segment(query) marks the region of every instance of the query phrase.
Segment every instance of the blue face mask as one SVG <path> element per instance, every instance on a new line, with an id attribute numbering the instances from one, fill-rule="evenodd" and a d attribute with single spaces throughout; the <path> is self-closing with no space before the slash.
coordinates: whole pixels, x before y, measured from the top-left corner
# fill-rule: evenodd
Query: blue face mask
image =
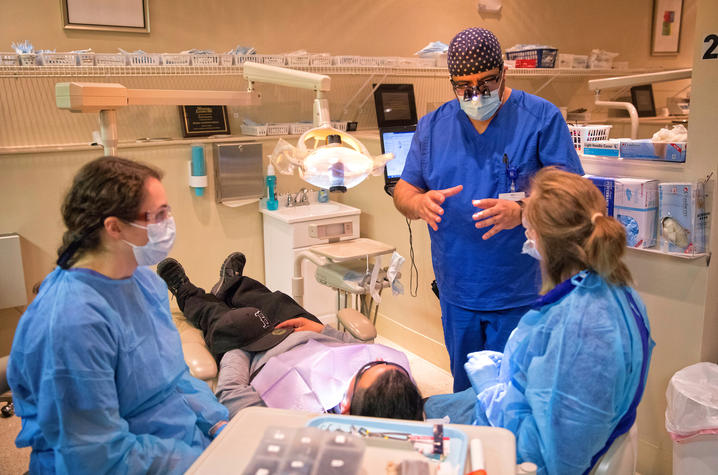
<path id="1" fill-rule="evenodd" d="M 133 248 L 133 252 L 138 265 L 143 266 L 150 266 L 158 263 L 167 257 L 174 243 L 176 232 L 174 217 L 170 216 L 159 223 L 152 223 L 144 226 L 134 223 L 129 223 L 133 226 L 147 230 L 148 242 L 143 246 L 137 246 L 127 241 L 123 241 Z"/>
<path id="2" fill-rule="evenodd" d="M 460 106 L 470 119 L 484 121 L 489 119 L 494 115 L 501 105 L 501 100 L 499 96 L 499 87 L 495 90 L 490 92 L 489 97 L 479 96 L 470 101 L 459 100 Z"/>

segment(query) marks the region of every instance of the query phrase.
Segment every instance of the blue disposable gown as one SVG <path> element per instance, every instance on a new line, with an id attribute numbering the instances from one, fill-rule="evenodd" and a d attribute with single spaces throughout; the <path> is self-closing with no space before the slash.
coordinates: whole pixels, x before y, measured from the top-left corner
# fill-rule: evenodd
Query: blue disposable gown
<path id="1" fill-rule="evenodd" d="M 583 271 L 541 298 L 536 309 L 527 313 L 509 338 L 503 354 L 494 352 L 478 352 L 471 355 L 465 367 L 477 395 L 476 414 L 477 424 L 508 428 L 517 438 L 517 460 L 534 462 L 540 467 L 539 474 L 580 474 L 590 467 L 592 457 L 601 450 L 621 418 L 628 410 L 638 390 L 644 356 L 640 333 L 624 291 L 631 292 L 647 329 L 649 324 L 645 314 L 645 308 L 637 294 L 630 288 L 612 286 L 595 273 Z M 648 336 L 648 360 L 654 343 Z"/>
<path id="2" fill-rule="evenodd" d="M 206 384 L 190 375 L 184 360 L 179 336 L 171 318 L 165 283 L 150 269 L 141 267 L 128 279 L 114 280 L 86 269 L 55 270 L 44 280 L 39 293 L 20 320 L 13 343 L 8 372 L 17 414 L 22 418 L 22 429 L 16 440 L 17 447 L 32 446 L 30 473 L 183 473 L 210 442 L 208 431 L 215 423 L 228 418 L 228 412 L 216 399 Z"/>

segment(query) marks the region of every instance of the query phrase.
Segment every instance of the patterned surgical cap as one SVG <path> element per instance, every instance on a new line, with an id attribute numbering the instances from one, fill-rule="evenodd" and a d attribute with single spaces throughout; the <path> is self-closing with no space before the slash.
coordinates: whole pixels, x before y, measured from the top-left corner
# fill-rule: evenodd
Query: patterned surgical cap
<path id="1" fill-rule="evenodd" d="M 491 31 L 481 28 L 474 27 L 463 30 L 452 39 L 448 51 L 448 68 L 451 76 L 461 76 L 470 75 L 502 67 L 503 63 L 501 47 L 498 40 Z"/>

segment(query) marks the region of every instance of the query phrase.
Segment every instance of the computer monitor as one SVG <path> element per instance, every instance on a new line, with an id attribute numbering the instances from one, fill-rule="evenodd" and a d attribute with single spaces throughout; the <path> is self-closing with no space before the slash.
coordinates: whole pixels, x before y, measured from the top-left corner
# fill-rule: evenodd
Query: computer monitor
<path id="1" fill-rule="evenodd" d="M 385 178 L 385 190 L 389 195 L 393 195 L 393 189 L 395 185 L 399 180 L 403 171 L 408 153 L 416 130 L 416 125 L 410 125 L 398 127 L 389 127 L 380 129 L 380 140 L 382 153 L 393 153 L 395 158 L 386 163 L 384 172 Z"/>
<path id="2" fill-rule="evenodd" d="M 413 86 L 412 84 L 380 84 L 376 89 L 374 93 L 375 105 L 377 117 L 377 124 L 379 129 L 389 127 L 393 127 L 415 125 L 417 122 L 417 114 Z"/>

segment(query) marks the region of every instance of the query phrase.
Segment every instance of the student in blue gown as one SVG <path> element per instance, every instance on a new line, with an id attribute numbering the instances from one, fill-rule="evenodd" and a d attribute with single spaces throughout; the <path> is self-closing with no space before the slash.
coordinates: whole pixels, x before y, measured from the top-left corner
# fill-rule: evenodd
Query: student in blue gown
<path id="1" fill-rule="evenodd" d="M 515 434 L 518 462 L 529 461 L 538 464 L 540 474 L 586 474 L 616 438 L 629 430 L 635 420 L 637 407 L 643 392 L 653 346 L 644 304 L 631 286 L 631 274 L 622 260 L 626 244 L 625 230 L 618 221 L 605 215 L 606 203 L 598 189 L 589 180 L 555 169 L 546 169 L 537 173 L 532 189 L 532 198 L 524 211 L 525 252 L 540 261 L 545 293 L 522 318 L 510 337 L 503 352 L 481 351 L 469 355 L 466 367 L 472 387 L 462 393 L 430 397 L 425 406 L 427 417 L 450 416 L 455 423 L 472 423 L 506 428 Z"/>
<path id="2" fill-rule="evenodd" d="M 191 376 L 184 360 L 179 336 L 171 318 L 166 284 L 149 268 L 167 256 L 175 238 L 175 226 L 157 170 L 132 161 L 114 157 L 104 157 L 85 164 L 77 174 L 61 208 L 66 230 L 59 253 L 58 266 L 43 280 L 37 296 L 20 319 L 9 360 L 8 379 L 12 389 L 16 412 L 22 419 L 22 428 L 16 440 L 17 447 L 32 447 L 29 473 L 95 474 L 108 473 L 184 473 L 228 420 L 227 408 L 218 403 L 207 384 Z"/>
<path id="3" fill-rule="evenodd" d="M 584 174 L 566 124 L 557 108 L 546 100 L 508 87 L 499 42 L 490 31 L 480 28 L 469 28 L 456 35 L 448 49 L 448 68 L 456 97 L 420 119 L 402 176 L 393 193 L 396 208 L 410 219 L 422 219 L 428 223 L 434 272 L 439 291 L 445 342 L 450 358 L 455 392 L 470 387 L 463 367 L 468 353 L 484 349 L 501 351 L 509 335 L 538 293 L 540 278 L 538 265 L 520 252 L 523 239 L 520 214 L 530 179 L 541 167 L 556 165 L 577 174 Z M 490 227 L 484 234 L 475 228 Z"/>

